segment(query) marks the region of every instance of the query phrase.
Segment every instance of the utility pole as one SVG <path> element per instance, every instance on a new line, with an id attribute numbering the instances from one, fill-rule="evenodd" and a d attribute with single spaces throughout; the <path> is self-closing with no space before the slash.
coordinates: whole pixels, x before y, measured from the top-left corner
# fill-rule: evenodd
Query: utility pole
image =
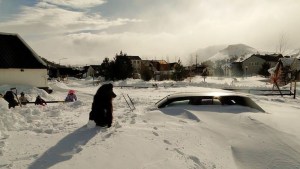
<path id="1" fill-rule="evenodd" d="M 197 67 L 198 62 L 197 64 L 197 59 L 198 55 L 196 53 L 196 70 L 198 66 Z"/>

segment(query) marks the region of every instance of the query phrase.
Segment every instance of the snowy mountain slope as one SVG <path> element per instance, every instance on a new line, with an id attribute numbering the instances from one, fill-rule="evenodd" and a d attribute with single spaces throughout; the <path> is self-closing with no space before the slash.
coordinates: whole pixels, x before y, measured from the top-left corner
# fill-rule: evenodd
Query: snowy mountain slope
<path id="1" fill-rule="evenodd" d="M 205 48 L 199 49 L 196 51 L 197 58 L 200 62 L 203 61 L 204 61 L 218 53 L 219 51 L 227 47 L 229 45 L 216 45 L 214 46 L 210 46 Z"/>
<path id="2" fill-rule="evenodd" d="M 296 58 L 300 59 L 300 47 L 299 49 L 295 49 L 288 52 L 287 51 L 287 55 L 293 57 L 291 58 Z"/>
<path id="3" fill-rule="evenodd" d="M 222 50 L 221 50 L 216 54 L 208 59 L 208 60 L 213 61 L 228 59 L 233 59 L 234 57 L 238 57 L 237 58 L 233 60 L 240 60 L 245 59 L 253 54 L 258 53 L 258 50 L 249 46 L 242 44 L 236 44 L 234 45 L 230 45 L 226 48 Z"/>

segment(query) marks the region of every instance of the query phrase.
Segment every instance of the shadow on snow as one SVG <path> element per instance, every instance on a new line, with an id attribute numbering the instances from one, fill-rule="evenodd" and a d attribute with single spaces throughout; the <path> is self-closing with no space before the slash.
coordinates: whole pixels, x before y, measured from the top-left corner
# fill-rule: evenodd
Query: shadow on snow
<path id="1" fill-rule="evenodd" d="M 65 137 L 61 140 L 55 145 L 49 149 L 40 157 L 33 162 L 28 168 L 29 169 L 44 169 L 49 168 L 54 165 L 61 162 L 66 161 L 72 158 L 74 154 L 78 153 L 82 150 L 82 146 L 86 145 L 88 141 L 92 139 L 100 130 L 100 128 L 93 128 L 89 129 L 85 126 L 82 126 L 82 127 L 76 130 Z"/>

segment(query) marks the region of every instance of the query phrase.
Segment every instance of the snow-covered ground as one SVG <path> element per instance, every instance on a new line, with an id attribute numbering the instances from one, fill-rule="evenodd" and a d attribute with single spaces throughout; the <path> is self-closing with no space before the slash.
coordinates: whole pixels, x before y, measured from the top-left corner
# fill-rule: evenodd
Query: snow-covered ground
<path id="1" fill-rule="evenodd" d="M 211 77 L 207 78 L 205 84 L 200 76 L 182 82 L 164 81 L 160 82 L 135 80 L 130 79 L 125 81 L 113 82 L 117 96 L 113 101 L 114 111 L 114 120 L 113 125 L 110 129 L 98 128 L 87 128 L 88 117 L 91 107 L 93 97 L 99 86 L 94 86 L 91 80 L 69 79 L 67 83 L 52 81 L 51 86 L 54 90 L 53 94 L 48 94 L 42 90 L 26 86 L 0 86 L 0 94 L 12 87 L 17 87 L 18 92 L 24 92 L 32 102 L 38 94 L 46 100 L 63 100 L 70 88 L 77 91 L 78 101 L 71 103 L 50 103 L 45 106 L 37 106 L 30 104 L 12 109 L 8 109 L 6 100 L 0 99 L 0 168 L 19 169 L 23 168 L 36 169 L 52 168 L 68 169 L 97 168 L 118 169 L 122 168 L 131 169 L 176 169 L 190 168 L 211 169 L 264 169 L 268 168 L 289 169 L 300 168 L 300 111 L 299 98 L 294 99 L 290 96 L 262 96 L 246 94 L 264 109 L 266 113 L 235 107 L 214 108 L 208 107 L 185 107 L 180 111 L 171 108 L 157 109 L 153 108 L 154 103 L 170 93 L 189 91 L 218 91 L 223 88 L 269 89 L 273 87 L 264 79 L 259 77 L 239 78 L 235 81 L 231 78 L 223 78 Z M 130 111 L 122 95 L 128 95 L 132 98 L 136 108 L 134 111 Z M 153 88 L 152 83 L 157 83 L 159 88 Z"/>

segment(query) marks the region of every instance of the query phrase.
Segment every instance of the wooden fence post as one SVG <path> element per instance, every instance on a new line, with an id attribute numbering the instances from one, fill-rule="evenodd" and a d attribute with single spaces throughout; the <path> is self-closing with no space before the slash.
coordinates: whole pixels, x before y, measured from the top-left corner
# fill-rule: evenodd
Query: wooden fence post
<path id="1" fill-rule="evenodd" d="M 294 82 L 294 99 L 296 99 L 296 79 Z"/>

